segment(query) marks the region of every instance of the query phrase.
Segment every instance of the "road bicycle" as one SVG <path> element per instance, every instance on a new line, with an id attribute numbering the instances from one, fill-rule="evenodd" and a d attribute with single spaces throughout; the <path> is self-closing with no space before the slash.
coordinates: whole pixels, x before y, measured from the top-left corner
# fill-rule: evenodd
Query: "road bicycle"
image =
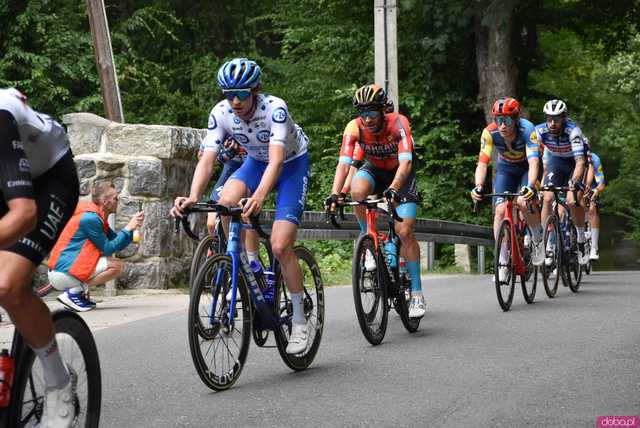
<path id="1" fill-rule="evenodd" d="M 549 298 L 553 298 L 556 294 L 560 278 L 562 278 L 563 285 L 569 287 L 572 292 L 577 292 L 580 286 L 582 270 L 578 260 L 577 230 L 571 218 L 569 206 L 565 201 L 563 195 L 571 189 L 566 186 L 544 186 L 541 191 L 553 192 L 554 196 L 552 212 L 543 226 L 546 257 L 542 269 L 542 276 L 545 290 Z"/>
<path id="2" fill-rule="evenodd" d="M 216 212 L 220 215 L 231 217 L 229 236 L 226 253 L 208 258 L 199 269 L 191 289 L 188 316 L 188 335 L 191 354 L 197 372 L 204 384 L 216 391 L 227 390 L 237 381 L 245 365 L 252 333 L 256 345 L 264 347 L 270 331 L 274 332 L 276 346 L 283 361 L 290 368 L 297 371 L 306 369 L 313 361 L 320 345 L 324 324 L 324 288 L 319 268 L 311 253 L 304 246 L 296 246 L 294 250 L 302 269 L 304 292 L 304 309 L 307 320 L 308 346 L 303 352 L 293 355 L 287 354 L 286 350 L 292 326 L 292 305 L 277 261 L 269 268 L 273 275 L 273 284 L 267 281 L 266 274 L 255 274 L 242 247 L 240 236 L 241 229 L 251 227 L 264 239 L 269 239 L 256 218 L 251 218 L 251 226 L 241 223 L 242 207 L 228 207 L 212 202 L 200 202 L 187 210 L 180 223 L 187 234 L 194 239 L 199 239 L 191 230 L 186 217 L 192 212 Z M 268 285 L 275 288 L 272 301 L 265 297 Z"/>
<path id="3" fill-rule="evenodd" d="M 82 318 L 77 314 L 67 310 L 55 310 L 52 315 L 58 348 L 63 360 L 70 372 L 75 386 L 75 415 L 72 427 L 98 428 L 101 409 L 101 372 L 97 348 L 92 333 Z M 8 407 L 0 408 L 0 426 L 6 428 L 39 426 L 43 413 L 45 383 L 43 369 L 38 358 L 16 329 L 14 329 L 9 355 L 13 363 L 13 381 L 11 385 L 10 400 Z"/>
<path id="4" fill-rule="evenodd" d="M 532 304 L 535 299 L 537 284 L 537 267 L 532 264 L 532 233 L 522 216 L 518 215 L 515 221 L 513 217 L 514 199 L 522 195 L 519 193 L 505 192 L 486 194 L 482 195 L 487 198 L 494 197 L 502 197 L 505 201 L 505 215 L 499 229 L 495 243 L 494 264 L 494 280 L 498 302 L 503 311 L 508 311 L 511 307 L 514 295 L 516 278 L 519 277 L 523 296 L 527 304 Z M 504 278 L 500 279 L 500 271 L 506 267 L 507 274 Z M 527 209 L 533 214 L 533 208 L 527 200 Z M 478 205 L 474 202 L 474 213 L 478 212 Z"/>
<path id="5" fill-rule="evenodd" d="M 195 279 L 200 267 L 208 257 L 218 254 L 223 254 L 226 252 L 227 244 L 226 236 L 222 226 L 222 220 L 220 216 L 216 216 L 213 235 L 208 233 L 199 241 L 193 256 L 190 269 L 189 280 L 190 286 Z M 261 238 L 258 256 L 263 266 L 272 266 L 274 261 L 272 250 L 269 241 Z"/>
<path id="6" fill-rule="evenodd" d="M 412 333 L 418 330 L 420 318 L 409 318 L 409 307 L 411 300 L 410 278 L 408 272 L 401 273 L 398 258 L 400 242 L 394 228 L 394 221 L 403 222 L 394 208 L 387 210 L 377 206 L 387 200 L 382 198 L 359 201 L 341 200 L 336 203 L 337 214 L 344 220 L 344 206 L 364 206 L 366 211 L 367 232 L 359 237 L 355 247 L 352 266 L 352 286 L 356 313 L 361 330 L 367 341 L 373 345 L 377 345 L 381 343 L 386 333 L 389 309 L 394 308 L 399 315 L 406 330 Z M 386 233 L 377 231 L 376 221 L 378 212 L 385 215 L 388 221 L 388 229 Z M 340 228 L 336 213 L 329 216 L 334 227 Z M 367 257 L 374 261 L 375 267 L 371 269 L 366 268 Z"/>

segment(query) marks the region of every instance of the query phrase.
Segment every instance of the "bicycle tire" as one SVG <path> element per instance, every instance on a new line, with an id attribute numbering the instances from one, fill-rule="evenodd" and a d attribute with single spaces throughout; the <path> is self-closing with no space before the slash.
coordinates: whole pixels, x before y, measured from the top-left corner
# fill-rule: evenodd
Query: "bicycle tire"
<path id="1" fill-rule="evenodd" d="M 74 426 L 89 428 L 99 427 L 102 392 L 100 362 L 94 338 L 89 328 L 79 315 L 67 310 L 53 311 L 52 317 L 59 351 L 66 365 L 72 369 L 78 377 L 77 383 L 76 422 Z M 40 423 L 42 415 L 42 404 L 44 400 L 44 379 L 41 365 L 34 352 L 21 338 L 18 352 L 16 376 L 12 390 L 8 418 L 8 426 L 13 427 L 33 426 Z"/>
<path id="2" fill-rule="evenodd" d="M 235 323 L 231 327 L 224 322 L 228 317 L 228 306 L 226 295 L 231 285 L 232 266 L 230 257 L 225 255 L 217 255 L 206 260 L 199 271 L 191 291 L 188 314 L 188 337 L 191 356 L 198 375 L 206 386 L 215 391 L 225 390 L 233 386 L 240 376 L 248 354 L 251 332 L 251 306 L 243 272 L 238 272 L 237 299 L 234 313 Z M 217 297 L 214 324 L 210 323 L 213 299 L 201 305 L 201 299 L 206 297 L 208 292 L 209 297 Z M 239 325 L 242 329 L 238 335 L 239 341 L 232 339 Z M 218 350 L 227 354 L 217 357 Z M 216 341 L 224 346 L 216 346 Z M 238 319 L 241 314 L 243 319 Z"/>
<path id="3" fill-rule="evenodd" d="M 537 285 L 537 276 L 538 268 L 532 264 L 532 259 L 531 248 L 525 248 L 523 244 L 521 247 L 521 253 L 525 267 L 525 274 L 520 276 L 521 287 L 523 296 L 527 304 L 532 304 L 535 300 Z M 533 237 L 529 227 L 524 230 L 529 229 L 529 236 Z M 519 240 L 519 242 L 523 242 L 525 239 Z"/>
<path id="4" fill-rule="evenodd" d="M 395 307 L 398 314 L 405 329 L 410 333 L 416 332 L 419 327 L 420 322 L 422 318 L 409 318 L 409 308 L 411 300 L 411 285 L 409 279 L 404 275 L 399 280 L 398 294 L 395 298 Z"/>
<path id="5" fill-rule="evenodd" d="M 569 267 L 570 275 L 573 275 L 572 281 L 569 285 L 570 289 L 573 293 L 577 293 L 580 287 L 582 278 L 582 271 L 583 267 L 579 264 L 578 255 L 577 230 L 574 224 L 572 222 L 568 224 L 571 228 L 570 239 L 571 245 L 572 261 Z"/>
<path id="6" fill-rule="evenodd" d="M 209 250 L 213 250 L 212 246 L 214 239 L 209 233 L 205 237 L 200 240 L 197 246 L 192 259 L 191 264 L 189 278 L 189 282 L 190 288 L 198 273 L 199 269 L 207 258 Z"/>
<path id="7" fill-rule="evenodd" d="M 560 262 L 560 254 L 562 247 L 561 239 L 559 237 L 557 221 L 556 215 L 552 214 L 547 219 L 544 226 L 543 244 L 545 251 L 545 259 L 551 255 L 552 263 L 547 266 L 546 259 L 542 266 L 542 276 L 544 288 L 548 298 L 554 298 L 557 292 L 560 274 L 558 266 Z M 554 251 L 547 252 L 549 242 L 554 236 L 556 242 Z M 556 270 L 556 275 L 551 279 L 554 270 Z"/>
<path id="8" fill-rule="evenodd" d="M 571 259 L 578 256 L 573 253 L 571 246 L 571 240 L 569 240 L 569 247 L 568 249 L 565 240 L 565 232 L 571 225 L 569 214 L 565 212 L 562 217 L 559 223 L 560 237 L 561 237 L 560 242 L 562 243 L 560 257 L 560 262 L 558 270 L 560 274 L 563 284 L 563 286 L 571 288 L 573 287 L 572 282 L 571 272 L 573 261 Z"/>
<path id="9" fill-rule="evenodd" d="M 315 259 L 309 250 L 302 246 L 295 246 L 294 251 L 300 263 L 307 266 L 301 266 L 303 277 L 305 314 L 307 319 L 307 332 L 309 340 L 306 350 L 299 354 L 287 354 L 286 349 L 291 329 L 290 324 L 283 324 L 276 329 L 275 336 L 278 351 L 284 363 L 293 370 L 298 371 L 304 370 L 311 365 L 318 351 L 322 336 L 324 324 L 324 289 L 320 269 Z M 281 317 L 287 311 L 291 311 L 288 297 L 280 271 L 276 286 L 278 287 L 275 302 L 275 307 Z"/>
<path id="10" fill-rule="evenodd" d="M 515 288 L 515 275 L 513 263 L 513 258 L 511 240 L 511 224 L 505 219 L 502 223 L 499 230 L 498 237 L 495 244 L 494 267 L 495 285 L 498 302 L 502 310 L 506 312 L 510 309 L 513 299 Z M 500 267 L 507 267 L 509 271 L 509 275 L 507 281 L 501 283 L 499 276 Z M 503 246 L 507 247 L 507 264 L 500 263 L 500 255 Z M 505 288 L 507 292 L 506 297 L 502 294 Z"/>
<path id="11" fill-rule="evenodd" d="M 356 313 L 361 330 L 367 341 L 373 345 L 377 345 L 381 343 L 386 333 L 388 318 L 387 286 L 384 283 L 384 275 L 379 271 L 384 268 L 384 263 L 381 259 L 381 255 L 376 251 L 373 238 L 367 235 L 363 235 L 358 238 L 354 255 L 352 270 L 352 285 L 354 301 Z M 365 264 L 366 250 L 376 258 L 376 268 L 374 272 L 365 272 Z M 372 295 L 371 309 L 367 310 L 363 305 L 363 295 Z M 372 282 L 370 288 L 366 288 L 362 283 L 366 277 Z M 381 313 L 379 321 L 374 323 L 377 313 Z"/>

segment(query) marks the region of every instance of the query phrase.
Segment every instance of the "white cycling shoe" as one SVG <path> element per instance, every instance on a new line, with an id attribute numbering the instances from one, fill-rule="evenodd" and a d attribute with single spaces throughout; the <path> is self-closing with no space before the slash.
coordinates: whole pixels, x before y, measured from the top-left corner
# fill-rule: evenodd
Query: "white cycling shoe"
<path id="1" fill-rule="evenodd" d="M 412 296 L 409 308 L 409 318 L 423 318 L 426 312 L 426 307 L 423 295 L 415 295 Z"/>
<path id="2" fill-rule="evenodd" d="M 542 239 L 538 242 L 533 241 L 532 250 L 532 264 L 535 266 L 541 266 L 545 261 L 545 252 L 543 240 Z"/>
<path id="3" fill-rule="evenodd" d="M 508 266 L 500 266 L 499 268 L 498 275 L 499 281 L 502 283 L 506 283 L 509 277 L 509 270 Z"/>
<path id="4" fill-rule="evenodd" d="M 308 342 L 307 328 L 306 324 L 300 324 L 292 323 L 292 331 L 288 343 L 286 350 L 286 354 L 298 354 L 306 350 Z"/>
<path id="5" fill-rule="evenodd" d="M 375 258 L 371 252 L 369 251 L 365 251 L 365 261 L 364 266 L 366 271 L 374 271 L 376 268 L 376 263 Z"/>
<path id="6" fill-rule="evenodd" d="M 70 377 L 70 382 L 65 386 L 59 389 L 54 388 L 50 388 L 45 389 L 45 395 L 42 418 L 40 422 L 37 426 L 39 428 L 67 428 L 72 427 L 76 418 L 76 404 L 78 400 L 76 392 L 77 388 L 77 374 L 67 365 Z"/>

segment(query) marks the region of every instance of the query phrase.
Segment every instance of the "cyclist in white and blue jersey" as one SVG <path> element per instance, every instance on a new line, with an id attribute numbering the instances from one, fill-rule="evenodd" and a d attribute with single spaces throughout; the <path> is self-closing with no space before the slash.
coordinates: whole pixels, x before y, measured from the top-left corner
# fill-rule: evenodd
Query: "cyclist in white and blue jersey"
<path id="1" fill-rule="evenodd" d="M 570 208 L 573 221 L 577 229 L 578 253 L 579 263 L 584 265 L 589 261 L 585 249 L 584 222 L 584 209 L 580 204 L 584 188 L 582 182 L 586 168 L 585 140 L 581 130 L 577 123 L 567 117 L 567 108 L 565 103 L 560 100 L 554 99 L 547 102 L 543 109 L 546 116 L 546 121 L 536 126 L 537 138 L 540 144 L 544 145 L 547 159 L 545 163 L 546 173 L 543 179 L 543 186 L 568 186 L 570 190 L 567 195 L 567 202 Z M 551 212 L 553 200 L 553 192 L 543 192 L 542 221 L 544 225 Z M 577 201 L 574 197 L 574 189 L 577 193 Z"/>
<path id="2" fill-rule="evenodd" d="M 205 151 L 217 152 L 226 135 L 231 135 L 236 142 L 247 151 L 247 157 L 243 164 L 226 182 L 220 196 L 219 203 L 229 206 L 237 205 L 242 198 L 248 198 L 243 211 L 247 216 L 259 214 L 265 199 L 273 188 L 277 189 L 275 220 L 271 232 L 271 244 L 274 255 L 278 259 L 293 305 L 293 323 L 287 353 L 297 354 L 305 350 L 308 342 L 307 321 L 304 314 L 302 276 L 293 248 L 304 207 L 309 181 L 309 160 L 307 152 L 308 139 L 302 130 L 293 120 L 284 101 L 277 97 L 261 93 L 261 69 L 255 62 L 244 58 L 237 58 L 223 64 L 218 73 L 217 80 L 225 98 L 213 108 L 210 116 L 208 136 L 204 146 Z M 194 176 L 189 197 L 177 198 L 171 214 L 181 216 L 184 210 L 198 200 L 210 176 L 198 163 Z"/>

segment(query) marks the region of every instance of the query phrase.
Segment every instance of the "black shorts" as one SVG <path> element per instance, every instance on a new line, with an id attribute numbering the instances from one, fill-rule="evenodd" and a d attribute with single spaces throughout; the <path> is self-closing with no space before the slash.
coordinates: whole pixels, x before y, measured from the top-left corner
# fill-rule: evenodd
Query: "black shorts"
<path id="1" fill-rule="evenodd" d="M 395 177 L 396 171 L 390 171 L 384 170 L 375 166 L 370 162 L 366 162 L 357 172 L 353 179 L 360 178 L 367 179 L 372 185 L 373 192 L 377 194 L 382 194 L 389 186 L 393 181 Z M 415 169 L 415 164 L 412 164 L 412 169 L 398 192 L 401 199 L 401 203 L 411 202 L 418 203 L 418 196 Z"/>
<path id="2" fill-rule="evenodd" d="M 17 242 L 4 250 L 18 254 L 30 260 L 37 266 L 48 255 L 66 224 L 73 214 L 77 205 L 79 194 L 79 183 L 72 153 L 69 151 L 48 171 L 33 181 L 38 218 L 37 227 Z M 8 206 L 0 191 L 0 218 L 8 212 Z"/>

